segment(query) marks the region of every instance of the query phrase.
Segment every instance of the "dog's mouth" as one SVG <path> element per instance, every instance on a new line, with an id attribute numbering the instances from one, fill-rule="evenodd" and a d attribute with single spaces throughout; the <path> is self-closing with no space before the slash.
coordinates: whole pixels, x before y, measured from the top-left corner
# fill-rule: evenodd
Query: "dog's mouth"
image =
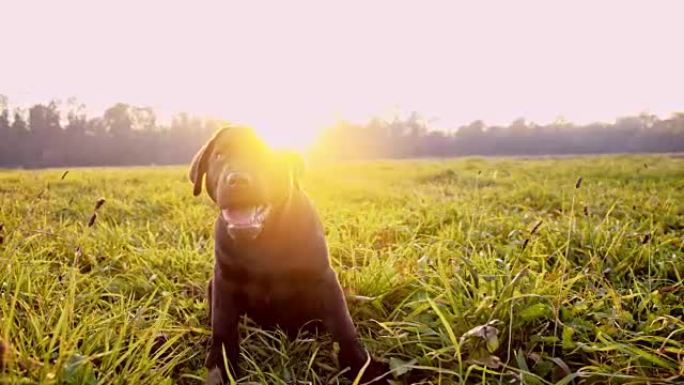
<path id="1" fill-rule="evenodd" d="M 270 212 L 270 205 L 255 205 L 251 206 L 229 207 L 221 210 L 221 215 L 227 226 L 228 233 L 234 238 L 243 237 L 250 239 L 255 238 L 261 231 L 264 223 Z"/>

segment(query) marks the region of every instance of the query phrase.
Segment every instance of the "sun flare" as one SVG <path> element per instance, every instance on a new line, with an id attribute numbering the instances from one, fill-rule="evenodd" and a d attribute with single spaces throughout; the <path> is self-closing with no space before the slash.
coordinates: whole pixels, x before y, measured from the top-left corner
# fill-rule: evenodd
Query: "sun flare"
<path id="1" fill-rule="evenodd" d="M 275 149 L 293 151 L 300 153 L 304 153 L 312 146 L 315 139 L 316 131 L 311 130 L 291 129 L 276 129 L 265 127 L 255 127 L 254 129 L 263 140 L 270 146 Z"/>

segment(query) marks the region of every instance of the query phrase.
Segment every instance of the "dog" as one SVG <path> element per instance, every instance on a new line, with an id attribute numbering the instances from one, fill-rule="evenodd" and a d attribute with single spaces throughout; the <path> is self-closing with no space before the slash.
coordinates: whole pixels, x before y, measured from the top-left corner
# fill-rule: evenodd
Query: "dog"
<path id="1" fill-rule="evenodd" d="M 239 345 L 238 325 L 240 317 L 245 315 L 263 328 L 280 328 L 289 336 L 295 336 L 302 328 L 317 330 L 320 325 L 339 343 L 339 363 L 353 380 L 365 365 L 360 383 L 389 384 L 383 377 L 388 373 L 388 365 L 371 359 L 360 342 L 337 277 L 330 265 L 323 227 L 314 205 L 298 185 L 303 166 L 301 159 L 291 154 L 278 152 L 268 147 L 250 127 L 232 126 L 220 130 L 194 155 L 188 177 L 194 185 L 194 196 L 201 194 L 203 181 L 209 196 L 220 210 L 215 223 L 215 262 L 213 276 L 208 285 L 209 312 L 212 332 L 210 347 L 205 363 L 209 371 L 207 383 L 226 383 L 229 373 L 234 379 L 239 377 L 238 365 Z M 224 350 L 229 368 L 224 365 Z"/>

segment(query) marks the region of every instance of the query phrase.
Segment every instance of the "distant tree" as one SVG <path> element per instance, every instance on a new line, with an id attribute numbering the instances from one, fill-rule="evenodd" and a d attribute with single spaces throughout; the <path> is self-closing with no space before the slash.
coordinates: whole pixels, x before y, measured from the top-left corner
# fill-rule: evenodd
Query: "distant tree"
<path id="1" fill-rule="evenodd" d="M 128 104 L 122 103 L 117 103 L 117 104 L 107 109 L 104 113 L 103 117 L 105 125 L 109 133 L 114 136 L 121 137 L 128 136 L 132 129 L 133 123 L 131 115 L 131 108 Z"/>
<path id="2" fill-rule="evenodd" d="M 486 126 L 482 120 L 476 120 L 465 126 L 460 127 L 456 133 L 460 137 L 468 137 L 481 136 L 483 133 Z"/>
<path id="3" fill-rule="evenodd" d="M 425 120 L 417 111 L 413 111 L 409 116 L 404 123 L 408 130 L 410 137 L 417 138 L 423 136 L 428 132 L 428 128 L 426 124 Z"/>
<path id="4" fill-rule="evenodd" d="M 86 123 L 86 134 L 95 137 L 101 138 L 106 136 L 107 132 L 107 126 L 105 120 L 101 117 L 93 117 L 95 118 L 88 119 Z"/>
<path id="5" fill-rule="evenodd" d="M 171 130 L 175 133 L 184 133 L 189 126 L 189 121 L 190 119 L 188 113 L 180 113 L 172 116 Z"/>
<path id="6" fill-rule="evenodd" d="M 0 135 L 5 134 L 9 134 L 10 126 L 9 114 L 9 110 L 3 107 L 0 111 Z"/>
<path id="7" fill-rule="evenodd" d="M 640 117 L 636 116 L 628 116 L 626 117 L 621 117 L 616 120 L 615 126 L 618 130 L 622 131 L 627 134 L 634 134 L 641 130 L 645 127 L 645 123 Z"/>
<path id="8" fill-rule="evenodd" d="M 550 126 L 554 128 L 556 130 L 572 130 L 574 126 L 573 126 L 572 122 L 568 121 L 565 117 L 561 116 L 557 116 L 551 124 Z"/>
<path id="9" fill-rule="evenodd" d="M 18 108 L 14 109 L 14 117 L 10 127 L 5 150 L 0 158 L 2 159 L 3 165 L 14 166 L 20 166 L 25 162 L 27 155 L 26 150 L 30 141 L 30 137 L 28 134 L 27 124 L 24 117 L 24 111 Z"/>
<path id="10" fill-rule="evenodd" d="M 528 125 L 526 119 L 521 117 L 522 118 L 515 119 L 508 127 L 510 134 L 514 135 L 524 135 L 528 133 Z"/>
<path id="11" fill-rule="evenodd" d="M 12 135 L 23 135 L 28 133 L 28 126 L 25 120 L 23 111 L 20 109 L 15 109 L 14 116 L 11 128 Z"/>
<path id="12" fill-rule="evenodd" d="M 71 137 L 81 137 L 86 134 L 87 126 L 87 117 L 85 113 L 85 106 L 82 104 L 70 103 L 70 108 L 67 114 L 67 124 L 65 127 L 65 132 Z"/>
<path id="13" fill-rule="evenodd" d="M 154 111 L 151 107 L 130 107 L 129 110 L 129 115 L 131 120 L 132 128 L 135 130 L 152 132 L 157 130 L 156 119 L 156 115 Z"/>
<path id="14" fill-rule="evenodd" d="M 11 137 L 8 104 L 7 99 L 4 95 L 0 95 L 0 162 L 7 162 L 11 150 L 10 147 L 12 144 L 10 143 Z"/>
<path id="15" fill-rule="evenodd" d="M 653 127 L 658 121 L 659 120 L 657 116 L 653 114 L 646 112 L 642 112 L 638 117 L 641 122 L 641 126 L 648 129 L 649 128 Z"/>
<path id="16" fill-rule="evenodd" d="M 9 112 L 8 105 L 8 99 L 4 95 L 0 95 L 0 141 L 3 137 L 6 139 L 9 134 L 10 130 Z"/>
<path id="17" fill-rule="evenodd" d="M 53 136 L 61 132 L 60 117 L 57 101 L 51 101 L 48 105 L 36 104 L 29 109 L 29 125 L 31 132 L 43 139 L 48 139 L 48 136 Z"/>

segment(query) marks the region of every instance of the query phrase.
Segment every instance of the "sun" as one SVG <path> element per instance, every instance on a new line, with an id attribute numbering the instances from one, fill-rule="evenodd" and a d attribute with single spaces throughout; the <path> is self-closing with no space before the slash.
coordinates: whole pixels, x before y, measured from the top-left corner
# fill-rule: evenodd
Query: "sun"
<path id="1" fill-rule="evenodd" d="M 316 132 L 315 130 L 291 129 L 277 128 L 279 129 L 271 129 L 263 127 L 254 127 L 259 136 L 271 147 L 278 150 L 282 150 L 295 151 L 299 153 L 304 153 L 308 151 L 313 144 Z"/>

